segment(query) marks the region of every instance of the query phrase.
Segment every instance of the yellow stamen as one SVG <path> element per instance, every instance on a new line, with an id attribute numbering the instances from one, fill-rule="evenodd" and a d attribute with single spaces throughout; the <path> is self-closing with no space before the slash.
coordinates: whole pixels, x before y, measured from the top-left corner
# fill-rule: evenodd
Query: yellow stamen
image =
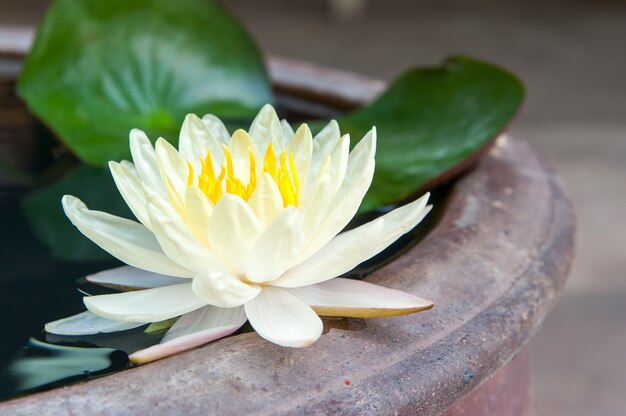
<path id="1" fill-rule="evenodd" d="M 268 173 L 273 178 L 275 182 L 278 182 L 277 168 L 276 163 L 276 156 L 273 147 L 272 143 L 270 143 L 266 152 L 264 160 L 264 172 Z"/>
<path id="2" fill-rule="evenodd" d="M 224 192 L 236 195 L 247 201 L 252 196 L 257 184 L 257 161 L 253 149 L 248 149 L 249 169 L 249 178 L 246 186 L 236 175 L 232 156 L 227 146 L 223 145 L 225 163 L 221 167 L 220 174 L 216 177 L 211 153 L 208 148 L 205 157 L 200 159 L 201 165 L 201 171 L 197 176 L 197 182 L 198 186 L 214 205 L 218 202 Z M 300 181 L 296 167 L 293 154 L 284 150 L 277 156 L 271 143 L 265 154 L 263 162 L 263 172 L 268 173 L 276 183 L 282 197 L 284 206 L 292 205 L 297 206 L 300 186 Z M 192 166 L 189 162 L 188 186 L 192 186 L 194 181 L 194 171 Z"/>
<path id="3" fill-rule="evenodd" d="M 188 174 L 188 178 L 187 185 L 190 186 L 193 184 L 194 172 L 193 166 L 189 161 L 188 163 L 188 167 L 189 171 Z"/>

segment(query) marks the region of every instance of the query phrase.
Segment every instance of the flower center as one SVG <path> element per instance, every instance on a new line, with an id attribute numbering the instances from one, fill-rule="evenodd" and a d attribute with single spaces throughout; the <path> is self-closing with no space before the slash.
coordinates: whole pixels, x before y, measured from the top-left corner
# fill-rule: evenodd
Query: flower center
<path id="1" fill-rule="evenodd" d="M 247 201 L 252 196 L 257 184 L 257 164 L 255 153 L 248 148 L 249 168 L 249 179 L 246 185 L 236 175 L 231 154 L 227 147 L 223 144 L 225 162 L 222 166 L 218 175 L 214 170 L 211 153 L 208 148 L 204 159 L 200 158 L 201 166 L 201 171 L 197 176 L 197 185 L 215 205 L 224 193 L 237 195 Z M 271 143 L 270 143 L 265 154 L 262 167 L 262 172 L 269 174 L 276 184 L 282 197 L 284 207 L 292 205 L 297 207 L 300 185 L 298 173 L 295 164 L 293 154 L 284 150 L 277 156 Z M 188 162 L 189 169 L 188 186 L 193 185 L 195 174 L 192 164 Z"/>

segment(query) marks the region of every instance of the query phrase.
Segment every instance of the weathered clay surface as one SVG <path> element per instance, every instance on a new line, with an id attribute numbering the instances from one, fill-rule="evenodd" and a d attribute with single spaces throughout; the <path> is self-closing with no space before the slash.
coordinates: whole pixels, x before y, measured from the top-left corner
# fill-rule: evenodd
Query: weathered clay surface
<path id="1" fill-rule="evenodd" d="M 441 416 L 492 416 L 496 415 L 527 416 L 536 416 L 531 382 L 530 367 L 530 357 L 529 348 L 526 347 L 514 357 L 511 361 L 501 368 L 475 390 L 455 403 L 452 407 L 445 411 Z"/>
<path id="2" fill-rule="evenodd" d="M 335 325 L 312 346 L 304 349 L 287 349 L 268 343 L 252 332 L 228 338 L 187 353 L 100 379 L 0 404 L 0 414 L 169 414 L 201 415 L 212 414 L 438 414 L 453 404 L 511 359 L 532 335 L 549 309 L 563 284 L 570 266 L 573 246 L 573 220 L 571 207 L 554 175 L 525 143 L 502 137 L 476 168 L 454 186 L 445 214 L 427 238 L 407 253 L 374 273 L 368 280 L 408 291 L 435 300 L 436 306 L 432 310 L 413 316 L 368 320 L 365 325 Z"/>

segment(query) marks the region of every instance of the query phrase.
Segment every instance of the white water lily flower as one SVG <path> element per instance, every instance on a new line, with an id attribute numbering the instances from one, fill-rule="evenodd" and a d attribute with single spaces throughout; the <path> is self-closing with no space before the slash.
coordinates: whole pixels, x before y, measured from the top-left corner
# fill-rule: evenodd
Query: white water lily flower
<path id="1" fill-rule="evenodd" d="M 260 336 L 283 347 L 305 347 L 317 340 L 323 331 L 320 316 L 375 317 L 407 314 L 429 309 L 434 303 L 404 292 L 367 283 L 338 277 L 385 249 L 422 220 L 429 210 L 428 195 L 355 229 L 340 233 L 355 214 L 373 178 L 376 132 L 374 128 L 349 152 L 349 135 L 341 136 L 336 121 L 331 121 L 314 139 L 305 123 L 295 133 L 285 121 L 280 121 L 271 105 L 263 107 L 247 132 L 237 129 L 231 138 L 222 122 L 214 116 L 187 116 L 181 129 L 179 150 L 160 137 L 154 147 L 141 130 L 130 131 L 130 147 L 134 162 L 109 163 L 117 188 L 140 223 L 89 209 L 77 197 L 65 195 L 62 206 L 73 224 L 87 237 L 128 266 L 102 272 L 88 278 L 91 282 L 134 290 L 121 293 L 84 297 L 87 312 L 45 325 L 48 332 L 67 335 L 119 331 L 180 316 L 159 344 L 130 355 L 132 362 L 148 362 L 185 350 L 233 333 L 248 320 Z"/>

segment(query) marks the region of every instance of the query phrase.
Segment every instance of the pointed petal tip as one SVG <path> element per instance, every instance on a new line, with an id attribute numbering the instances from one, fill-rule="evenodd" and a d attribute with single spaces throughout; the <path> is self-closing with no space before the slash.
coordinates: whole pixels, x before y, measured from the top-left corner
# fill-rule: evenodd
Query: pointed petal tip
<path id="1" fill-rule="evenodd" d="M 239 136 L 243 136 L 241 138 L 247 139 L 251 137 L 250 136 L 248 132 L 244 129 L 242 128 L 237 128 L 233 133 L 231 137 L 231 139 Z"/>
<path id="2" fill-rule="evenodd" d="M 245 319 L 244 322 L 226 326 L 208 329 L 187 335 L 137 351 L 128 357 L 133 364 L 144 364 L 162 359 L 180 353 L 202 346 L 211 342 L 227 336 L 238 330 L 245 322 Z"/>
<path id="3" fill-rule="evenodd" d="M 72 215 L 79 211 L 87 209 L 87 206 L 78 198 L 69 194 L 67 194 L 62 197 L 62 206 L 66 215 L 71 219 Z"/>
<path id="4" fill-rule="evenodd" d="M 274 108 L 270 103 L 265 103 L 267 104 L 264 104 L 259 112 L 259 113 L 264 112 L 270 111 L 275 113 L 276 112 Z"/>
<path id="5" fill-rule="evenodd" d="M 201 122 L 201 120 L 199 116 L 194 113 L 188 113 L 185 117 L 184 122 L 194 122 L 196 121 Z"/>
<path id="6" fill-rule="evenodd" d="M 134 128 L 130 130 L 129 135 L 129 140 L 132 144 L 133 142 L 137 142 L 141 144 L 150 143 L 150 141 L 146 133 L 142 130 L 137 128 Z"/>
<path id="7" fill-rule="evenodd" d="M 434 302 L 397 289 L 389 288 L 362 281 L 343 278 L 338 278 L 314 285 L 297 288 L 290 290 L 307 304 L 320 316 L 336 316 L 362 318 L 388 317 L 411 314 L 429 309 L 434 306 Z"/>

